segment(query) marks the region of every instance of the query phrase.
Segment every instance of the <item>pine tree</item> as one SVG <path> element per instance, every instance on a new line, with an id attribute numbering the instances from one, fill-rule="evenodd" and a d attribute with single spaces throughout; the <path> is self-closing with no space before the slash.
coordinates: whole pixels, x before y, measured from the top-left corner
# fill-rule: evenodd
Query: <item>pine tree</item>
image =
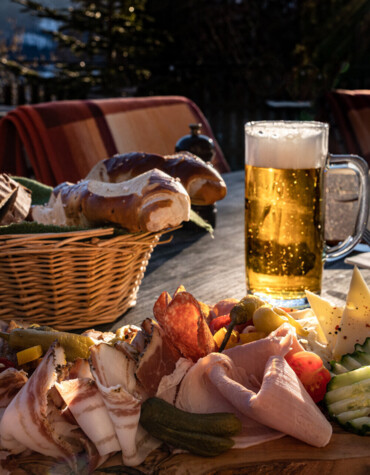
<path id="1" fill-rule="evenodd" d="M 87 92 L 108 96 L 125 94 L 125 92 L 150 76 L 150 66 L 161 46 L 161 41 L 158 37 L 158 32 L 154 33 L 152 20 L 146 13 L 146 0 L 71 0 L 70 7 L 51 8 L 34 0 L 11 0 L 25 7 L 22 11 L 39 17 L 56 20 L 59 25 L 57 32 L 47 32 L 52 35 L 57 44 L 55 70 L 55 75 L 51 81 L 54 88 L 67 88 L 72 96 L 86 96 Z M 23 75 L 26 71 L 22 65 L 11 62 L 12 71 Z M 30 70 L 25 74 L 31 74 Z"/>

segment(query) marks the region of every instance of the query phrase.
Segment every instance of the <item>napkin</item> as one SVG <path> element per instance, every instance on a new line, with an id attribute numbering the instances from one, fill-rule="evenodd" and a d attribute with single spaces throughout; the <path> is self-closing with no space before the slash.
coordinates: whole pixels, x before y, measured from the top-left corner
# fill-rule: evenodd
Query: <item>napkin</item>
<path id="1" fill-rule="evenodd" d="M 355 265 L 362 268 L 370 268 L 370 252 L 364 252 L 366 253 L 362 253 L 352 256 L 348 257 L 345 259 L 345 263 Z"/>

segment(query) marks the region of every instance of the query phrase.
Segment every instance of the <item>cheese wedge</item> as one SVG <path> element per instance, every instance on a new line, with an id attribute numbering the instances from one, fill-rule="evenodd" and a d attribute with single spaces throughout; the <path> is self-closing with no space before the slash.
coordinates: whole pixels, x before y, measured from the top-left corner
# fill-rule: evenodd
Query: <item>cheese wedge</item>
<path id="1" fill-rule="evenodd" d="M 304 309 L 296 310 L 289 312 L 292 317 L 299 322 L 304 329 L 309 331 L 315 331 L 317 336 L 316 338 L 318 342 L 327 345 L 327 339 L 317 318 L 312 308 L 306 308 Z"/>
<path id="2" fill-rule="evenodd" d="M 356 266 L 353 272 L 349 290 L 338 333 L 334 349 L 333 356 L 337 359 L 343 355 L 354 351 L 354 345 L 358 343 L 362 344 L 370 334 L 370 292 L 359 270 Z"/>
<path id="3" fill-rule="evenodd" d="M 311 292 L 306 290 L 306 296 L 311 308 L 315 314 L 325 336 L 329 348 L 333 351 L 336 343 L 338 329 L 341 323 L 341 320 L 344 308 L 342 307 L 333 306 L 330 302 Z"/>

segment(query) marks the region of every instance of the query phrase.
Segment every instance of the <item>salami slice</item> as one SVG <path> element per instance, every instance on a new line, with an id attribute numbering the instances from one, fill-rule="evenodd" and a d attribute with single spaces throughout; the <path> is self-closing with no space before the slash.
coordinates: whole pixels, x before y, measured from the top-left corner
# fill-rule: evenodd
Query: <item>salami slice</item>
<path id="1" fill-rule="evenodd" d="M 167 308 L 172 299 L 168 292 L 162 292 L 161 294 L 155 303 L 153 309 L 153 314 L 158 323 L 163 327 L 164 325 L 164 319 Z"/>
<path id="2" fill-rule="evenodd" d="M 159 322 L 165 333 L 180 351 L 182 355 L 193 360 L 195 362 L 201 357 L 206 356 L 209 352 L 218 350 L 207 324 L 206 319 L 197 300 L 189 292 L 179 292 L 174 296 L 173 300 L 169 303 L 165 312 L 161 317 L 162 322 Z M 161 302 L 163 305 L 163 296 Z"/>

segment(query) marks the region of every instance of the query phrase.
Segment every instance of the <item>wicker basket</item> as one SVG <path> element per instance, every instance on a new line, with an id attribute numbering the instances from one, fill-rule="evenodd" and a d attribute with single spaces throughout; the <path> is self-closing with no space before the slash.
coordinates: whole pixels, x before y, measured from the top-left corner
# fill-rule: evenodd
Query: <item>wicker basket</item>
<path id="1" fill-rule="evenodd" d="M 152 251 L 163 233 L 144 233 L 113 236 L 113 228 L 63 233 L 41 234 L 4 235 L 0 237 L 0 289 L 1 297 L 0 320 L 20 319 L 35 323 L 49 325 L 61 330 L 88 328 L 115 320 L 136 303 L 136 296 Z"/>

